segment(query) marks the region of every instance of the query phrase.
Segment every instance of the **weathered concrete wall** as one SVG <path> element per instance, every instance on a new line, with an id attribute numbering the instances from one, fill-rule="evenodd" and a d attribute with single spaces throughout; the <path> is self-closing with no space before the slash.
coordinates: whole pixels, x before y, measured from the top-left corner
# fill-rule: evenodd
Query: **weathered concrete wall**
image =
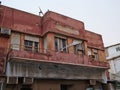
<path id="1" fill-rule="evenodd" d="M 103 50 L 98 50 L 99 58 L 100 61 L 107 62 L 106 59 L 105 55 L 105 51 Z"/>
<path id="2" fill-rule="evenodd" d="M 52 19 L 59 22 L 64 24 L 65 26 L 65 24 L 79 30 L 84 30 L 84 23 L 80 21 L 74 19 L 60 14 L 50 11 L 49 11 L 45 14 L 44 19 L 43 23 L 44 22 L 45 22 L 50 19 Z"/>
<path id="3" fill-rule="evenodd" d="M 48 52 L 50 50 L 55 51 L 55 38 L 54 40 L 55 37 L 53 33 L 48 33 L 46 36 L 47 48 Z"/>
<path id="4" fill-rule="evenodd" d="M 47 78 L 51 79 L 49 78 L 59 79 L 57 78 L 62 79 L 72 79 L 76 80 L 85 79 L 90 79 L 103 80 L 105 79 L 101 76 L 104 76 L 101 74 L 105 73 L 104 69 L 96 68 L 82 66 L 78 66 L 63 64 L 54 63 L 50 62 L 52 63 L 46 62 L 47 63 L 43 62 L 32 62 L 34 61 L 25 62 L 21 63 L 23 62 L 13 61 L 7 63 L 7 68 L 6 75 L 11 77 L 15 76 L 16 77 L 26 77 L 41 78 Z"/>
<path id="5" fill-rule="evenodd" d="M 44 15 L 43 19 L 43 23 L 42 21 L 43 25 L 43 30 L 44 28 L 43 34 L 47 33 L 48 32 L 55 32 L 56 33 L 65 35 L 78 38 L 85 39 L 84 36 L 85 31 L 84 28 L 84 23 L 80 21 L 76 20 L 66 16 L 58 14 L 54 12 L 49 11 Z"/>
<path id="6" fill-rule="evenodd" d="M 69 53 L 74 53 L 74 46 L 71 46 L 69 47 L 68 48 Z M 73 38 L 69 38 L 67 39 L 68 45 L 69 45 L 73 43 Z"/>

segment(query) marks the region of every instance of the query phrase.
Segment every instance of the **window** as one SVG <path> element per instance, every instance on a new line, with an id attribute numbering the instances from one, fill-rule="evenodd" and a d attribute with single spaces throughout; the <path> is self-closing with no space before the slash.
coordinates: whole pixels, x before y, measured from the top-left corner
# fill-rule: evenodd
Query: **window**
<path id="1" fill-rule="evenodd" d="M 74 50 L 75 54 L 80 54 L 80 55 L 84 54 L 84 50 L 83 43 L 82 41 L 76 41 L 76 40 L 73 42 L 77 42 L 75 46 L 74 44 Z M 78 44 L 77 45 L 77 43 L 78 43 Z"/>
<path id="2" fill-rule="evenodd" d="M 39 52 L 39 37 L 37 37 L 29 35 L 25 35 L 24 46 L 24 50 L 27 51 L 35 52 Z"/>
<path id="3" fill-rule="evenodd" d="M 99 60 L 98 50 L 96 49 L 88 48 L 88 53 L 89 57 L 90 57 L 94 60 Z"/>
<path id="4" fill-rule="evenodd" d="M 66 39 L 65 38 L 55 37 L 55 47 L 56 51 L 60 51 L 67 52 L 66 41 Z"/>
<path id="5" fill-rule="evenodd" d="M 11 44 L 11 48 L 15 50 L 20 50 L 20 33 L 12 32 L 11 37 L 11 43 L 10 41 Z"/>
<path id="6" fill-rule="evenodd" d="M 31 41 L 25 40 L 24 42 L 26 52 L 27 51 L 32 51 L 33 42 Z"/>
<path id="7" fill-rule="evenodd" d="M 25 40 L 24 43 L 25 47 L 24 50 L 27 51 L 31 51 L 38 52 L 38 42 L 31 41 L 27 40 Z"/>
<path id="8" fill-rule="evenodd" d="M 116 47 L 116 52 L 120 51 L 120 47 Z"/>
<path id="9" fill-rule="evenodd" d="M 98 50 L 96 49 L 92 49 L 92 50 L 94 57 L 95 60 L 99 60 L 98 54 Z"/>

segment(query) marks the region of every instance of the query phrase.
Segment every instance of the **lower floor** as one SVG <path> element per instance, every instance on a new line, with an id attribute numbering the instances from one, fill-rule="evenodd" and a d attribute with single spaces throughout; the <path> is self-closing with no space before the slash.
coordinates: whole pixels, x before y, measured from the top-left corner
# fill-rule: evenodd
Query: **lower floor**
<path id="1" fill-rule="evenodd" d="M 35 80 L 31 83 L 24 83 L 24 78 L 18 78 L 18 82 L 15 84 L 10 83 L 6 82 L 8 83 L 3 83 L 3 85 L 1 85 L 1 90 L 107 90 L 107 86 L 106 88 L 107 85 L 103 84 L 100 82 L 93 80 L 94 81 L 86 80 L 68 80 L 52 79 L 33 79 Z"/>
<path id="2" fill-rule="evenodd" d="M 47 62 L 37 62 L 29 61 L 24 62 L 18 59 L 14 58 L 15 59 L 11 59 L 6 65 L 6 74 L 5 72 L 6 77 L 7 77 L 5 82 L 3 85 L 3 90 L 108 90 L 103 88 L 107 87 L 101 83 L 107 83 L 107 78 L 105 73 L 106 69 L 106 68 L 95 67 L 78 65 L 66 64 Z"/>

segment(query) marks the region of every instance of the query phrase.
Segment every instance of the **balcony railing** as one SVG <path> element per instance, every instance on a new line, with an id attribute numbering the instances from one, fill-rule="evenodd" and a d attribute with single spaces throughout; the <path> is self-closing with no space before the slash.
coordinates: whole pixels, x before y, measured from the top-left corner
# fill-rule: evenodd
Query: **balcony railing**
<path id="1" fill-rule="evenodd" d="M 23 60 L 30 60 L 41 61 L 48 62 L 61 63 L 68 64 L 79 65 L 83 65 L 96 67 L 107 68 L 109 67 L 109 64 L 107 62 L 97 61 L 91 60 L 93 59 L 86 55 L 80 55 L 72 53 L 57 52 L 52 50 L 40 49 L 39 48 L 38 52 L 34 52 L 34 50 L 32 51 L 33 50 L 29 51 L 30 50 L 26 51 L 25 52 L 25 48 L 24 50 L 23 48 L 18 50 L 12 49 L 11 52 L 9 54 L 9 60 L 13 60 L 11 59 L 16 58 Z"/>

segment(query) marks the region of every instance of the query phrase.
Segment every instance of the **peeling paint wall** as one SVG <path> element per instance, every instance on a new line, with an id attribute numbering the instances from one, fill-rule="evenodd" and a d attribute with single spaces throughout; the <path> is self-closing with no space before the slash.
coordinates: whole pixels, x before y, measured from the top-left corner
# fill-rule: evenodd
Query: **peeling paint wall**
<path id="1" fill-rule="evenodd" d="M 87 41 L 88 48 L 89 47 L 97 48 L 103 50 L 104 50 L 104 47 L 102 37 L 100 34 L 98 34 L 88 31 L 87 30 L 85 34 Z"/>
<path id="2" fill-rule="evenodd" d="M 39 16 L 24 12 L 25 11 L 22 11 L 15 9 L 0 5 L 1 11 L 1 15 L 2 19 L 0 21 L 1 22 L 0 26 L 8 28 L 12 28 L 10 29 L 21 32 L 26 33 L 37 35 L 40 35 L 41 33 L 41 17 Z"/>
<path id="3" fill-rule="evenodd" d="M 32 62 L 25 62 L 27 63 L 23 62 L 24 63 L 18 62 L 8 62 L 7 65 L 7 71 L 6 75 L 12 77 L 12 76 L 19 77 L 24 77 L 22 76 L 26 77 L 41 78 L 47 78 L 62 79 L 76 79 L 74 80 L 81 79 L 93 79 L 100 80 L 104 79 L 102 77 L 102 73 L 104 73 L 104 70 L 103 70 L 96 68 L 84 67 L 80 66 L 66 65 L 62 64 L 48 63 L 38 62 L 40 63 Z M 93 73 L 90 73 L 91 72 Z"/>
<path id="4" fill-rule="evenodd" d="M 65 35 L 74 37 L 78 38 L 85 39 L 84 36 L 85 31 L 84 28 L 84 23 L 80 21 L 76 20 L 66 16 L 62 15 L 59 14 L 54 12 L 49 11 L 44 15 L 43 20 L 42 24 L 43 23 L 44 23 L 43 28 L 44 29 L 43 34 L 45 34 L 47 32 L 54 32 L 60 34 L 64 34 Z"/>
<path id="5" fill-rule="evenodd" d="M 0 75 L 4 75 L 5 73 L 5 64 L 6 66 L 5 62 L 6 64 L 6 59 L 7 53 L 9 50 L 9 38 L 3 37 L 0 36 Z"/>

